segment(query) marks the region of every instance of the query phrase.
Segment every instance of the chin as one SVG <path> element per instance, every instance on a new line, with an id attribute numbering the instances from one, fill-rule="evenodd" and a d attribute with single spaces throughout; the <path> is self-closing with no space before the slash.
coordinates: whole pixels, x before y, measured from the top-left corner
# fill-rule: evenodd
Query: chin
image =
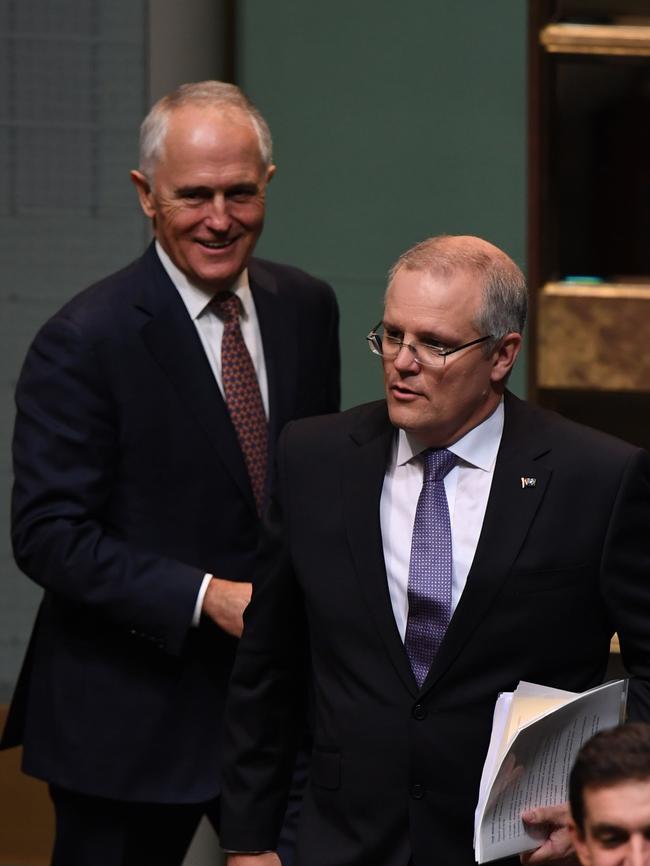
<path id="1" fill-rule="evenodd" d="M 209 286 L 215 286 L 221 288 L 229 288 L 236 280 L 244 269 L 245 265 L 241 264 L 236 267 L 230 264 L 228 267 L 208 268 L 196 271 L 196 278 L 203 284 Z"/>
<path id="2" fill-rule="evenodd" d="M 393 426 L 406 430 L 408 432 L 416 432 L 417 424 L 417 412 L 410 410 L 406 407 L 394 404 L 389 399 L 388 404 L 388 411 L 390 420 Z"/>

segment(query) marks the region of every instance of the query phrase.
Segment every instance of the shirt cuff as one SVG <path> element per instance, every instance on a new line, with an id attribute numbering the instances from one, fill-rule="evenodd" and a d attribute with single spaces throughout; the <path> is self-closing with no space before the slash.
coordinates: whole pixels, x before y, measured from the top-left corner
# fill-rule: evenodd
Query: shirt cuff
<path id="1" fill-rule="evenodd" d="M 214 575 L 206 573 L 201 584 L 197 598 L 192 619 L 192 627 L 198 627 L 200 620 L 204 598 L 209 584 Z"/>

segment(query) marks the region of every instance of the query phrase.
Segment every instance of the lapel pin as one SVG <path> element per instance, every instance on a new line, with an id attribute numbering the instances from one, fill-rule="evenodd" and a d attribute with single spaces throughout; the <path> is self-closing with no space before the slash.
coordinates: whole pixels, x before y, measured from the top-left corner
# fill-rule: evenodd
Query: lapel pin
<path id="1" fill-rule="evenodd" d="M 537 479 L 534 477 L 521 477 L 521 488 L 535 487 Z"/>

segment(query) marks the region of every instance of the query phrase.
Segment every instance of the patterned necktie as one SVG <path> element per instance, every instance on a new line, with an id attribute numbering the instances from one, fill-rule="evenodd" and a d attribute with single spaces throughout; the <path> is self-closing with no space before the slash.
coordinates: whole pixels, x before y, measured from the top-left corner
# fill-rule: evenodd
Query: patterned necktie
<path id="1" fill-rule="evenodd" d="M 241 302 L 237 295 L 231 292 L 223 292 L 213 298 L 214 308 L 224 323 L 221 351 L 222 385 L 228 409 L 244 458 L 259 514 L 262 509 L 265 491 L 268 449 L 268 431 L 265 413 L 255 369 L 241 332 L 240 323 Z"/>
<path id="2" fill-rule="evenodd" d="M 424 452 L 424 467 L 423 484 L 417 506 L 413 530 L 407 592 L 409 606 L 405 639 L 405 645 L 418 686 L 422 686 L 441 643 L 451 617 L 452 543 L 449 511 L 443 479 L 457 461 L 456 455 L 444 449 L 432 449 Z"/>

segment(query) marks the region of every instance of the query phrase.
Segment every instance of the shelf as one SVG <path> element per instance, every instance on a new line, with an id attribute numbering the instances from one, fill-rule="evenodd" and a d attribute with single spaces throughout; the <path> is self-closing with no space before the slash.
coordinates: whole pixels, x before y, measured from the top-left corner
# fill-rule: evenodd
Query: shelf
<path id="1" fill-rule="evenodd" d="M 553 53 L 621 56 L 650 56 L 650 24 L 618 24 L 604 25 L 558 23 L 545 26 L 540 33 L 540 41 L 546 51 Z"/>
<path id="2" fill-rule="evenodd" d="M 609 283 L 551 282 L 543 286 L 542 294 L 547 296 L 584 298 L 609 299 L 614 298 L 618 300 L 622 298 L 650 300 L 650 279 L 646 282 L 621 282 Z"/>
<path id="3" fill-rule="evenodd" d="M 537 381 L 540 388 L 650 393 L 650 282 L 633 284 L 612 284 L 548 283 L 540 291 L 538 297 L 538 334 Z"/>

